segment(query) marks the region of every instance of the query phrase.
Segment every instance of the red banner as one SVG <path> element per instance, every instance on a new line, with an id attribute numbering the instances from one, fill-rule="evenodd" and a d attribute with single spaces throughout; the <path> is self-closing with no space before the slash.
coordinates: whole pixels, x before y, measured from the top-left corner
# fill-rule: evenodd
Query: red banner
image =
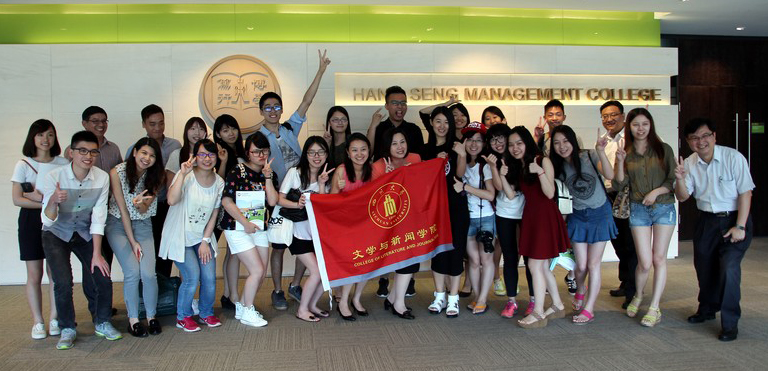
<path id="1" fill-rule="evenodd" d="M 330 195 L 312 194 L 307 204 L 315 250 L 320 268 L 324 289 L 362 281 L 414 264 L 430 259 L 438 253 L 453 249 L 445 173 L 446 160 L 436 159 L 400 168 L 375 180 L 352 192 Z"/>

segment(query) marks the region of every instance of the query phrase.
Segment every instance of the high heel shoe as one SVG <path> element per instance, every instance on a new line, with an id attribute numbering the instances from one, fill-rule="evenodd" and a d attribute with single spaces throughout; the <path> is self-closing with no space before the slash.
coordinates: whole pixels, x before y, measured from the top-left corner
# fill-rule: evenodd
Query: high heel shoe
<path id="1" fill-rule="evenodd" d="M 390 302 L 389 302 L 388 298 L 385 298 L 384 303 L 384 310 L 389 310 L 394 308 L 394 304 Z M 411 312 L 412 308 L 406 306 L 407 310 Z"/>
<path id="2" fill-rule="evenodd" d="M 346 321 L 356 321 L 356 319 L 353 315 L 347 316 L 343 315 L 341 311 L 340 306 L 337 306 L 337 309 L 342 319 Z"/>
<path id="3" fill-rule="evenodd" d="M 392 314 L 396 315 L 401 318 L 411 320 L 415 319 L 415 317 L 412 313 L 411 309 L 407 308 L 405 312 L 401 313 L 397 312 L 393 305 L 391 308 Z"/>
<path id="4" fill-rule="evenodd" d="M 353 303 L 353 310 L 356 315 L 364 317 L 369 315 L 368 314 L 367 310 L 358 310 Z"/>

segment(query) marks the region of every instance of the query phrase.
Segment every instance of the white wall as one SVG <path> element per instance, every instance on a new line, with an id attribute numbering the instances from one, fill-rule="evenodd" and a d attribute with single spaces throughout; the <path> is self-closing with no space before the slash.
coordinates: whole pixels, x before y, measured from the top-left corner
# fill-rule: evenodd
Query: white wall
<path id="1" fill-rule="evenodd" d="M 551 74 L 677 75 L 677 50 L 671 48 L 592 47 L 554 46 L 391 44 L 316 44 L 286 43 L 238 44 L 121 44 L 99 45 L 0 45 L 0 111 L 4 115 L 0 125 L 4 131 L 5 145 L 0 148 L 0 155 L 6 159 L 0 166 L 0 179 L 10 179 L 14 164 L 21 156 L 21 147 L 30 123 L 39 118 L 49 118 L 56 125 L 63 148 L 73 132 L 81 129 L 80 116 L 84 108 L 90 105 L 102 106 L 109 114 L 110 125 L 107 136 L 124 150 L 142 135 L 139 111 L 148 104 L 155 103 L 164 108 L 166 115 L 166 134 L 180 139 L 184 123 L 191 116 L 201 116 L 198 95 L 201 81 L 209 67 L 220 58 L 234 54 L 249 54 L 266 62 L 278 77 L 286 110 L 294 110 L 317 69 L 317 48 L 326 49 L 332 61 L 311 108 L 307 127 L 301 137 L 323 134 L 326 110 L 335 103 L 334 72 L 542 73 Z M 0 284 L 17 284 L 26 281 L 25 265 L 18 258 L 16 209 L 11 200 L 10 182 L 0 182 L 0 211 L 0 239 L 7 241 L 0 249 L 6 261 L 0 271 Z M 600 125 L 598 105 L 566 105 L 567 122 L 589 143 Z M 677 149 L 677 106 L 651 106 L 659 134 Z M 500 105 L 510 124 L 525 125 L 532 129 L 543 112 L 541 105 Z M 375 107 L 349 106 L 353 131 L 365 131 Z M 418 122 L 418 110 L 422 106 L 410 105 L 407 117 L 409 121 Z M 468 107 L 473 119 L 478 119 L 483 106 Z M 677 236 L 675 232 L 669 256 L 677 256 Z M 123 278 L 119 268 L 115 268 L 114 280 Z M 611 248 L 607 248 L 606 259 L 615 259 Z M 286 273 L 290 273 L 293 264 L 286 264 Z M 79 278 L 79 266 L 75 264 L 74 273 Z"/>

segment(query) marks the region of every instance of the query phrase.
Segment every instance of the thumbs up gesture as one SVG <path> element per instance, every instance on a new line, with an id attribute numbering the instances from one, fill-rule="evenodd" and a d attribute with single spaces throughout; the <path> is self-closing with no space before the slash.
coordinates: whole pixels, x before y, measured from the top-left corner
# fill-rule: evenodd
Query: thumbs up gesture
<path id="1" fill-rule="evenodd" d="M 51 197 L 51 202 L 52 200 L 55 204 L 59 204 L 64 202 L 67 201 L 68 194 L 66 190 L 62 190 L 60 187 L 60 182 L 56 182 L 56 187 L 52 196 Z"/>

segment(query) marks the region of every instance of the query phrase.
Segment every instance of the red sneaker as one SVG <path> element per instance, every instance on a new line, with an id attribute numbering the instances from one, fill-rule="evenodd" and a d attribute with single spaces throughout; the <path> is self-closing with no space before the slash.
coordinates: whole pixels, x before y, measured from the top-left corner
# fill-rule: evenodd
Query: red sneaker
<path id="1" fill-rule="evenodd" d="M 222 325 L 221 321 L 215 316 L 212 315 L 201 319 L 209 327 L 218 327 Z"/>
<path id="2" fill-rule="evenodd" d="M 529 301 L 528 305 L 524 313 L 524 316 L 528 316 L 534 311 L 535 305 L 534 301 Z"/>
<path id="3" fill-rule="evenodd" d="M 516 302 L 507 301 L 505 308 L 501 311 L 501 316 L 505 318 L 510 318 L 514 317 L 517 312 L 518 308 Z"/>
<path id="4" fill-rule="evenodd" d="M 201 329 L 195 322 L 191 317 L 186 317 L 182 320 L 177 320 L 176 327 L 183 329 L 186 332 L 196 332 L 201 330 Z"/>

